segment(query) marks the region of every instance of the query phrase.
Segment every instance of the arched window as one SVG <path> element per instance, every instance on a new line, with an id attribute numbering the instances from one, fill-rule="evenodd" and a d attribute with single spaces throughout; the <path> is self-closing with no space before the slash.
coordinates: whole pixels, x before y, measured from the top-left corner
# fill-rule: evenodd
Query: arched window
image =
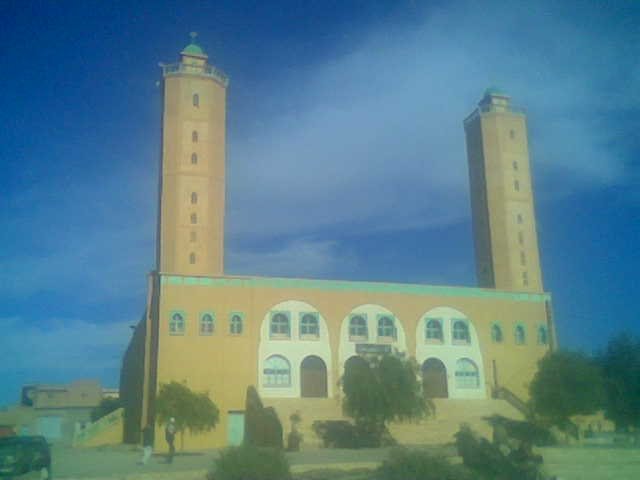
<path id="1" fill-rule="evenodd" d="M 275 355 L 268 358 L 264 363 L 263 378 L 263 385 L 266 387 L 289 387 L 291 384 L 290 364 L 286 358 L 278 355 Z"/>
<path id="2" fill-rule="evenodd" d="M 517 345 L 521 345 L 525 344 L 526 338 L 525 330 L 523 326 L 521 325 L 517 325 L 514 330 L 515 342 Z"/>
<path id="3" fill-rule="evenodd" d="M 426 326 L 426 330 L 425 334 L 428 341 L 443 342 L 443 334 L 442 325 L 440 319 L 432 318 L 427 320 Z"/>
<path id="4" fill-rule="evenodd" d="M 310 337 L 319 337 L 319 323 L 317 315 L 311 313 L 303 314 L 300 323 L 300 336 L 309 338 Z"/>
<path id="5" fill-rule="evenodd" d="M 197 238 L 197 235 L 195 231 L 191 231 L 190 234 L 190 241 L 192 242 L 196 242 Z"/>
<path id="6" fill-rule="evenodd" d="M 349 332 L 350 340 L 368 340 L 368 331 L 366 318 L 360 315 L 356 315 L 351 317 L 349 323 Z"/>
<path id="7" fill-rule="evenodd" d="M 546 326 L 541 325 L 538 329 L 538 344 L 541 345 L 547 345 L 548 343 L 548 332 Z"/>
<path id="8" fill-rule="evenodd" d="M 192 102 L 194 107 L 199 107 L 199 96 L 196 92 L 194 95 L 193 93 Z"/>
<path id="9" fill-rule="evenodd" d="M 169 333 L 173 335 L 180 335 L 184 334 L 185 329 L 185 325 L 184 316 L 179 313 L 174 313 L 170 315 L 169 326 Z"/>
<path id="10" fill-rule="evenodd" d="M 197 143 L 198 141 L 198 132 L 194 130 L 192 133 L 192 141 L 193 143 Z"/>
<path id="11" fill-rule="evenodd" d="M 284 313 L 280 312 L 272 315 L 270 325 L 270 334 L 271 338 L 290 338 L 290 330 L 289 317 Z"/>
<path id="12" fill-rule="evenodd" d="M 455 320 L 453 324 L 453 342 L 459 344 L 466 344 L 470 343 L 469 327 L 465 321 L 461 320 Z"/>
<path id="13" fill-rule="evenodd" d="M 493 342 L 496 343 L 502 343 L 503 341 L 503 335 L 502 330 L 500 326 L 496 324 L 493 324 L 491 328 L 491 337 Z"/>
<path id="14" fill-rule="evenodd" d="M 383 316 L 378 319 L 378 337 L 382 339 L 386 339 L 388 340 L 396 338 L 396 331 L 393 319 L 388 316 Z"/>
<path id="15" fill-rule="evenodd" d="M 197 204 L 198 200 L 198 194 L 196 192 L 192 192 L 191 195 L 191 204 Z"/>
<path id="16" fill-rule="evenodd" d="M 238 335 L 242 333 L 243 329 L 243 320 L 240 314 L 232 314 L 230 321 L 230 333 L 236 335 Z"/>
<path id="17" fill-rule="evenodd" d="M 191 252 L 189 256 L 189 263 L 193 265 L 194 264 L 196 263 L 196 257 L 195 253 Z"/>
<path id="18" fill-rule="evenodd" d="M 213 315 L 209 313 L 205 313 L 201 318 L 200 323 L 200 335 L 209 335 L 213 334 L 214 330 L 214 320 Z"/>
<path id="19" fill-rule="evenodd" d="M 192 213 L 190 217 L 190 220 L 191 224 L 197 224 L 197 215 L 196 213 Z"/>
<path id="20" fill-rule="evenodd" d="M 479 376 L 478 369 L 474 362 L 468 359 L 459 359 L 456 363 L 456 369 L 455 373 L 456 385 L 457 388 L 479 388 Z"/>
<path id="21" fill-rule="evenodd" d="M 192 153 L 191 158 L 191 163 L 195 165 L 196 164 L 198 163 L 198 157 L 196 153 Z"/>

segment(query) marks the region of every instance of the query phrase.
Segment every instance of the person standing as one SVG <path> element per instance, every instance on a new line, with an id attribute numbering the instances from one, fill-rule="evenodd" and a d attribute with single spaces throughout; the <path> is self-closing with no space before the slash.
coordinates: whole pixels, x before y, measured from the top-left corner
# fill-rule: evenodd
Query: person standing
<path id="1" fill-rule="evenodd" d="M 143 456 L 141 461 L 142 465 L 146 465 L 151 457 L 152 455 L 153 432 L 152 431 L 151 425 L 147 424 L 142 431 Z"/>
<path id="2" fill-rule="evenodd" d="M 176 429 L 175 418 L 171 417 L 165 429 L 165 437 L 167 442 L 169 446 L 169 451 L 167 459 L 167 463 L 171 464 L 173 460 L 173 457 L 175 453 L 175 448 L 174 444 Z"/>

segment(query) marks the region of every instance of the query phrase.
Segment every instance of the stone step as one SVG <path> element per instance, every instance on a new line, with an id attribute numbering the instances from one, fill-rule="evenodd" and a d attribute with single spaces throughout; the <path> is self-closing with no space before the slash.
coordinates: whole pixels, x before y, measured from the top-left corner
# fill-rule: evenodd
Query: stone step
<path id="1" fill-rule="evenodd" d="M 439 444 L 453 442 L 455 434 L 463 423 L 468 425 L 479 434 L 491 438 L 491 428 L 482 418 L 496 414 L 515 419 L 523 419 L 522 414 L 504 400 L 496 399 L 467 400 L 435 399 L 435 414 L 417 422 L 394 422 L 389 425 L 390 434 L 401 444 Z M 313 430 L 312 425 L 314 421 L 339 420 L 349 420 L 342 413 L 341 403 L 335 399 L 312 399 L 264 399 L 264 404 L 275 409 L 283 425 L 285 434 L 291 430 L 290 416 L 294 413 L 299 413 L 301 420 L 297 429 L 303 436 L 303 447 L 307 449 L 320 447 L 322 443 Z"/>

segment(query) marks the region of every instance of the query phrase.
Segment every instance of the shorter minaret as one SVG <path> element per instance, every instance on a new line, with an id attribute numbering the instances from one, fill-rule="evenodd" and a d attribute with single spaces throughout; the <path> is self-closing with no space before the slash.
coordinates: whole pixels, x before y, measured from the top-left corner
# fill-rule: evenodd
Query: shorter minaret
<path id="1" fill-rule="evenodd" d="M 478 286 L 503 290 L 539 292 L 543 291 L 528 147 L 526 117 L 523 111 L 511 105 L 509 96 L 494 87 L 486 91 L 477 109 L 464 120 L 469 171 L 470 189 Z"/>
<path id="2" fill-rule="evenodd" d="M 228 83 L 227 77 L 206 62 L 208 57 L 195 40 L 196 35 L 192 33 L 192 41 L 181 53 L 180 63 L 170 65 L 161 64 L 163 76 L 162 159 L 160 177 L 160 197 L 157 246 L 157 268 L 160 272 L 184 275 L 222 275 L 224 271 L 225 156 L 226 90 Z"/>

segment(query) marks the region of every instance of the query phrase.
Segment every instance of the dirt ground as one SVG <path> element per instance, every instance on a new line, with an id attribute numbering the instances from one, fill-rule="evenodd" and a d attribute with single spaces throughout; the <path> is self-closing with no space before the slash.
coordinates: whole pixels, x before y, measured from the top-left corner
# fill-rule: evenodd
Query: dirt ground
<path id="1" fill-rule="evenodd" d="M 213 451 L 184 454 L 179 454 L 171 465 L 167 464 L 164 455 L 154 456 L 146 466 L 139 465 L 141 451 L 133 447 L 117 447 L 86 449 L 53 448 L 53 473 L 55 479 L 78 480 L 84 479 L 101 480 L 144 480 L 148 479 L 159 480 L 203 480 L 217 453 Z M 538 449 L 543 456 L 546 470 L 550 473 L 558 476 L 559 480 L 640 480 L 640 449 L 596 447 L 550 447 Z M 366 469 L 373 469 L 389 454 L 387 449 L 339 450 L 326 450 L 306 451 L 287 454 L 294 474 L 302 480 L 366 480 Z"/>

